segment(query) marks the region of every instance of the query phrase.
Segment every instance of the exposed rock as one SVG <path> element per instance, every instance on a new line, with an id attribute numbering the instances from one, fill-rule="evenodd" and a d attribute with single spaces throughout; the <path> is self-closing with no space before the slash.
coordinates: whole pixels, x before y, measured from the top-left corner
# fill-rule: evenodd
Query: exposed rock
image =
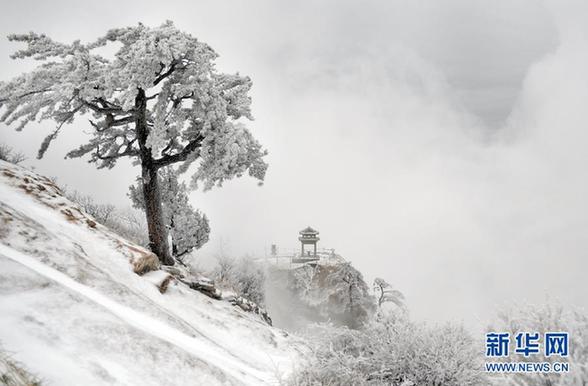
<path id="1" fill-rule="evenodd" d="M 152 271 L 147 273 L 142 276 L 155 285 L 162 294 L 166 292 L 170 282 L 176 279 L 170 274 L 162 270 Z"/>
<path id="2" fill-rule="evenodd" d="M 175 277 L 179 279 L 182 279 L 190 276 L 190 273 L 188 269 L 179 265 L 170 266 L 166 265 L 161 267 L 161 269 L 167 272 Z"/>
<path id="3" fill-rule="evenodd" d="M 251 301 L 241 296 L 230 293 L 227 295 L 223 295 L 222 291 L 216 287 L 214 281 L 206 277 L 202 276 L 185 275 L 185 272 L 179 272 L 182 271 L 174 267 L 162 267 L 166 272 L 167 270 L 169 276 L 174 278 L 180 282 L 186 285 L 193 290 L 198 291 L 216 300 L 224 300 L 246 312 L 253 313 L 260 316 L 261 319 L 269 325 L 272 326 L 272 320 L 267 311 L 254 302 Z"/>
<path id="4" fill-rule="evenodd" d="M 244 311 L 254 313 L 260 316 L 268 325 L 272 326 L 272 320 L 266 310 L 260 307 L 255 303 L 244 298 L 240 296 L 232 295 L 225 298 L 232 304 L 239 307 Z"/>
<path id="5" fill-rule="evenodd" d="M 218 300 L 222 299 L 222 292 L 214 286 L 214 282 L 208 278 L 202 277 L 188 277 L 186 278 L 179 278 L 178 280 L 188 286 L 192 289 L 201 292 L 206 295 L 210 297 Z"/>
<path id="6" fill-rule="evenodd" d="M 154 254 L 145 250 L 139 250 L 138 248 L 134 248 L 134 251 L 139 253 L 132 254 L 130 261 L 133 268 L 133 272 L 139 275 L 143 275 L 148 272 L 158 270 L 160 266 L 158 257 Z"/>

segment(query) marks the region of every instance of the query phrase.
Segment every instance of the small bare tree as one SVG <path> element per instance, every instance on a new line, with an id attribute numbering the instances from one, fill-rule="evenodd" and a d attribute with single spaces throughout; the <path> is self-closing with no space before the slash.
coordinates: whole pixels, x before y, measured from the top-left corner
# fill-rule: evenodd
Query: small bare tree
<path id="1" fill-rule="evenodd" d="M 80 206 L 82 210 L 89 214 L 102 224 L 107 225 L 112 216 L 116 209 L 114 205 L 108 204 L 100 204 L 95 201 L 93 197 L 81 193 L 76 190 L 70 191 L 64 189 L 66 197 Z"/>
<path id="2" fill-rule="evenodd" d="M 14 149 L 9 146 L 4 144 L 0 144 L 0 160 L 3 160 L 14 164 L 18 164 L 26 160 L 26 156 L 23 153 L 19 152 L 15 152 Z"/>

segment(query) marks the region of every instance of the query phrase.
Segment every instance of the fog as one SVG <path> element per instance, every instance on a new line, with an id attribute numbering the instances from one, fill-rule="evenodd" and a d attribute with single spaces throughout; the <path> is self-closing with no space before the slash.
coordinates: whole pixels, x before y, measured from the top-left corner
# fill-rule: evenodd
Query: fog
<path id="1" fill-rule="evenodd" d="M 211 217 L 212 239 L 196 256 L 196 261 L 208 261 L 222 248 L 234 255 L 264 255 L 273 242 L 283 249 L 297 247 L 297 232 L 309 224 L 321 232 L 320 246 L 333 248 L 371 279 L 379 275 L 405 293 L 411 314 L 419 319 L 434 321 L 463 321 L 470 327 L 479 327 L 505 302 L 543 302 L 552 297 L 570 304 L 588 307 L 588 285 L 585 276 L 588 266 L 588 182 L 586 145 L 588 141 L 588 28 L 585 22 L 588 9 L 581 1 L 371 1 L 332 1 L 319 2 L 231 1 L 114 2 L 86 3 L 71 1 L 40 2 L 22 1 L 3 4 L 0 34 L 34 30 L 64 41 L 95 39 L 110 28 L 141 22 L 156 26 L 167 19 L 211 45 L 220 54 L 218 69 L 250 75 L 254 82 L 252 131 L 269 151 L 269 170 L 263 187 L 247 177 L 224 184 L 224 188 L 191 194 L 192 203 Z M 95 195 L 100 201 L 129 206 L 126 191 L 138 171 L 125 162 L 110 171 L 99 171 L 82 160 L 62 159 L 91 128 L 80 118 L 57 139 L 41 162 L 34 159 L 39 144 L 53 126 L 49 123 L 28 127 L 20 133 L 2 126 L 0 140 L 28 154 L 27 164 L 71 187 Z M 0 43 L 1 78 L 5 80 L 33 66 L 7 58 L 17 47 L 3 39 Z"/>

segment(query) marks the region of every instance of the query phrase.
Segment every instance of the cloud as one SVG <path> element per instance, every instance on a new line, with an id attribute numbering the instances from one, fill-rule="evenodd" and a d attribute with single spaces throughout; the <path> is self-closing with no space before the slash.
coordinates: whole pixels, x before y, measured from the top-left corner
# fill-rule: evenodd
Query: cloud
<path id="1" fill-rule="evenodd" d="M 278 100 L 269 113 L 262 104 L 257 125 L 276 127 L 276 141 L 272 143 L 271 167 L 266 187 L 218 215 L 223 223 L 242 218 L 225 231 L 241 249 L 254 249 L 261 239 L 293 247 L 297 230 L 308 223 L 322 231 L 323 245 L 337 249 L 370 277 L 384 275 L 407 294 L 408 302 L 417 317 L 435 320 L 458 319 L 472 326 L 487 319 L 498 305 L 510 300 L 540 302 L 548 295 L 585 306 L 586 287 L 579 274 L 585 271 L 586 191 L 584 137 L 585 63 L 581 23 L 570 29 L 572 22 L 559 8 L 550 10 L 559 17 L 545 28 L 558 28 L 543 52 L 523 53 L 521 58 L 501 56 L 499 61 L 479 48 L 479 67 L 474 59 L 462 60 L 456 68 L 443 66 L 442 59 L 432 60 L 424 44 L 402 29 L 411 27 L 402 22 L 393 38 L 394 26 L 385 37 L 361 30 L 362 19 L 350 23 L 340 14 L 305 33 L 321 38 L 280 57 L 280 66 L 270 84 L 279 84 L 270 94 Z M 490 125 L 464 98 L 463 89 L 493 89 L 502 80 L 509 85 L 498 110 L 515 108 L 505 123 Z M 525 49 L 522 43 L 513 45 L 507 32 L 492 42 L 507 47 L 506 54 Z M 238 193 L 230 188 L 217 195 L 216 207 Z M 473 45 L 468 37 L 452 35 L 451 44 Z M 475 76 L 476 69 L 498 68 L 494 74 Z M 525 11 L 518 7 L 513 14 L 499 15 L 512 21 Z M 492 32 L 494 27 L 488 24 L 480 34 Z M 490 55 L 501 53 L 500 47 L 491 47 Z M 244 221 L 258 225 L 244 231 Z M 462 68 L 466 76 L 456 81 Z"/>

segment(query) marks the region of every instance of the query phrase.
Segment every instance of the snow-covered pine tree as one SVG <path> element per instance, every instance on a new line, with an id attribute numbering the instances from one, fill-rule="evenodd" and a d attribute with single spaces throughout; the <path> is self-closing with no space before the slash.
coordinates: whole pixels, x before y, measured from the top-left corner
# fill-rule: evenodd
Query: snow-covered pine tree
<path id="1" fill-rule="evenodd" d="M 400 291 L 395 289 L 387 282 L 383 279 L 379 278 L 374 279 L 374 290 L 377 300 L 378 306 L 381 307 L 383 303 L 390 302 L 394 303 L 397 307 L 404 308 L 404 295 Z"/>
<path id="2" fill-rule="evenodd" d="M 171 167 L 161 168 L 159 175 L 161 192 L 161 197 L 164 220 L 166 226 L 170 233 L 172 244 L 172 253 L 174 257 L 180 259 L 185 255 L 201 247 L 208 241 L 210 230 L 208 218 L 202 213 L 190 205 L 188 197 L 188 190 L 185 183 L 179 181 L 177 173 Z M 142 181 L 138 178 L 137 184 L 130 187 L 129 195 L 135 207 L 142 210 L 145 210 Z"/>
<path id="3" fill-rule="evenodd" d="M 151 29 L 141 24 L 132 27 L 113 29 L 97 40 L 86 44 L 76 41 L 70 44 L 57 42 L 42 34 L 32 33 L 8 36 L 10 41 L 26 43 L 26 47 L 11 56 L 16 59 L 34 59 L 42 63 L 34 69 L 0 85 L 0 105 L 4 110 L 0 122 L 15 124 L 18 131 L 35 120 L 54 120 L 57 128 L 42 142 L 38 155 L 40 159 L 65 125 L 72 123 L 77 116 L 92 115 L 90 122 L 93 129 L 89 141 L 68 153 L 67 158 L 87 156 L 100 168 L 112 168 L 120 157 L 130 157 L 140 166 L 150 245 L 163 264 L 173 264 L 162 209 L 158 174 L 161 168 L 179 163 L 183 172 L 196 163 L 192 184 L 201 183 L 205 190 L 246 172 L 262 181 L 268 166 L 262 159 L 266 153 L 247 128 L 237 120 L 241 118 L 251 119 L 249 90 L 251 86 L 250 78 L 236 74 L 219 73 L 213 65 L 217 55 L 208 45 L 177 29 L 171 21 Z M 117 50 L 111 59 L 98 54 L 95 49 L 108 45 Z"/>

